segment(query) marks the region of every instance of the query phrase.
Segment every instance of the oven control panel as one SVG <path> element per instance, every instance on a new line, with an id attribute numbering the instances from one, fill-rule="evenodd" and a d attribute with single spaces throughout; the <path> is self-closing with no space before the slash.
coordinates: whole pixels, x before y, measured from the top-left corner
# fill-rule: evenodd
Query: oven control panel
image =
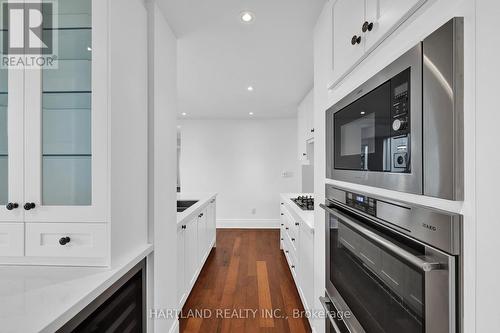
<path id="1" fill-rule="evenodd" d="M 363 195 L 350 192 L 346 192 L 346 204 L 350 207 L 370 215 L 376 216 L 376 199 Z"/>

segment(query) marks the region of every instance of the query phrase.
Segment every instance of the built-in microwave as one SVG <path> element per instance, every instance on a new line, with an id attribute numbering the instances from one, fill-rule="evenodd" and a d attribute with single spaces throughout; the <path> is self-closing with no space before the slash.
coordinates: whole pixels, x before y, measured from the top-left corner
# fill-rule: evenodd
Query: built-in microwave
<path id="1" fill-rule="evenodd" d="M 341 100 L 327 111 L 327 178 L 411 193 L 427 195 L 452 200 L 463 200 L 463 20 L 455 17 Z"/>

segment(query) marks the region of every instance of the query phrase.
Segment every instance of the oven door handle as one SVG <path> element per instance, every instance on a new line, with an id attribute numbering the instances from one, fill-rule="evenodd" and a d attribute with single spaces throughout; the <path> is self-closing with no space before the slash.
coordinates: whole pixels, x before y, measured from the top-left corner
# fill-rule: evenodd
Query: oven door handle
<path id="1" fill-rule="evenodd" d="M 320 204 L 320 207 L 324 209 L 325 211 L 342 220 L 343 223 L 348 225 L 352 228 L 383 248 L 402 258 L 416 267 L 425 272 L 443 269 L 443 265 L 438 262 L 429 262 L 395 245 L 391 242 L 359 224 L 355 222 L 345 215 L 333 208 L 328 207 L 324 204 Z"/>
<path id="2" fill-rule="evenodd" d="M 327 303 L 333 304 L 328 298 L 324 297 L 320 297 L 319 299 L 324 309 L 329 320 L 335 331 L 335 333 L 342 333 L 336 322 L 332 316 L 330 311 L 327 305 Z"/>

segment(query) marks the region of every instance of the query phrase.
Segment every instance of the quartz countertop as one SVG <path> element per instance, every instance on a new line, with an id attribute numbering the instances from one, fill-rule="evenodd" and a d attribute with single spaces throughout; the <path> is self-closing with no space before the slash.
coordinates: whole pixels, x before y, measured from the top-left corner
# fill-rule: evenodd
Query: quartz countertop
<path id="1" fill-rule="evenodd" d="M 195 218 L 195 217 L 199 211 L 206 207 L 209 203 L 211 201 L 217 197 L 217 193 L 184 193 L 182 192 L 177 194 L 177 200 L 189 200 L 198 201 L 197 203 L 187 209 L 183 212 L 177 214 L 177 224 L 185 223 L 185 222 Z"/>
<path id="2" fill-rule="evenodd" d="M 307 211 L 303 210 L 292 201 L 293 198 L 297 198 L 299 196 L 311 196 L 315 197 L 313 193 L 283 193 L 279 196 L 281 196 L 282 202 L 288 207 L 290 211 L 294 214 L 301 220 L 314 232 L 314 211 Z"/>
<path id="3" fill-rule="evenodd" d="M 153 245 L 145 245 L 115 260 L 110 268 L 35 266 L 0 266 L 0 333 L 20 333 L 53 332 L 57 330 L 76 315 L 132 268 L 153 251 Z"/>

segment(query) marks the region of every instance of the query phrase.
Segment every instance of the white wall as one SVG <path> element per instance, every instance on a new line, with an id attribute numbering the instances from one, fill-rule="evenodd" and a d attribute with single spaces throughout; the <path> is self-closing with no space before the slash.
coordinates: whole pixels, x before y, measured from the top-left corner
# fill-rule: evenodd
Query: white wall
<path id="1" fill-rule="evenodd" d="M 498 116 L 493 105 L 494 91 L 496 84 L 493 80 L 498 72 L 498 61 L 494 55 L 498 53 L 498 38 L 491 40 L 488 36 L 488 31 L 494 31 L 494 18 L 499 14 L 497 1 L 451 0 L 428 0 L 426 4 L 395 33 L 387 39 L 345 79 L 331 91 L 327 91 L 328 75 L 332 65 L 331 38 L 331 0 L 326 4 L 324 12 L 316 27 L 315 36 L 315 92 L 316 152 L 324 151 L 325 111 L 327 109 L 425 37 L 454 16 L 463 16 L 465 28 L 465 51 L 464 58 L 465 94 L 464 98 L 465 114 L 465 202 L 454 202 L 335 181 L 325 180 L 325 155 L 316 153 L 315 158 L 315 187 L 317 202 L 323 201 L 325 182 L 346 186 L 354 190 L 365 191 L 399 200 L 426 205 L 464 214 L 464 332 L 492 332 L 499 327 L 500 314 L 495 302 L 500 298 L 498 285 L 494 280 L 499 274 L 499 267 L 491 262 L 491 254 L 499 251 L 498 242 L 494 239 L 499 233 L 499 224 L 491 222 L 497 220 L 492 209 L 484 206 L 494 207 L 497 195 L 493 192 L 500 187 L 492 185 L 492 170 L 498 170 L 498 157 L 487 147 L 495 140 L 490 134 L 495 132 Z M 315 261 L 316 265 L 317 297 L 324 293 L 324 230 L 318 230 L 315 235 L 316 244 Z M 318 209 L 316 213 L 316 225 L 324 225 L 324 213 Z M 481 92 L 481 103 L 476 104 L 476 90 Z M 476 87 L 476 63 L 478 67 L 478 79 L 483 82 Z M 476 217 L 476 202 L 480 197 L 485 206 L 478 205 Z M 476 18 L 476 3 L 481 4 L 478 8 Z M 476 242 L 476 225 L 479 229 Z M 318 328 L 324 324 L 318 321 Z M 324 332 L 320 328 L 316 332 Z"/>
<path id="2" fill-rule="evenodd" d="M 150 62 L 149 71 L 150 77 L 149 84 L 150 88 L 149 125 L 149 205 L 150 241 L 154 243 L 153 259 L 154 263 L 154 274 L 153 279 L 154 289 L 149 291 L 149 295 L 154 297 L 148 306 L 158 310 L 171 310 L 177 308 L 177 274 L 172 274 L 172 267 L 176 267 L 177 263 L 176 189 L 177 157 L 177 136 L 176 125 L 177 103 L 177 40 L 163 15 L 156 4 L 151 1 L 149 10 L 150 36 L 149 40 Z M 154 323 L 154 332 L 178 332 L 177 320 L 173 318 L 159 318 L 149 322 L 149 333 Z M 128 175 L 130 179 L 136 175 Z M 129 158 L 134 159 L 134 155 Z"/>
<path id="3" fill-rule="evenodd" d="M 218 192 L 217 209 L 218 227 L 278 227 L 280 210 L 279 192 L 296 192 L 300 189 L 299 176 L 299 163 L 297 157 L 297 134 L 296 119 L 278 119 L 264 120 L 185 120 L 181 122 L 181 191 L 186 193 L 193 192 Z M 282 178 L 283 171 L 291 172 L 291 178 Z"/>

